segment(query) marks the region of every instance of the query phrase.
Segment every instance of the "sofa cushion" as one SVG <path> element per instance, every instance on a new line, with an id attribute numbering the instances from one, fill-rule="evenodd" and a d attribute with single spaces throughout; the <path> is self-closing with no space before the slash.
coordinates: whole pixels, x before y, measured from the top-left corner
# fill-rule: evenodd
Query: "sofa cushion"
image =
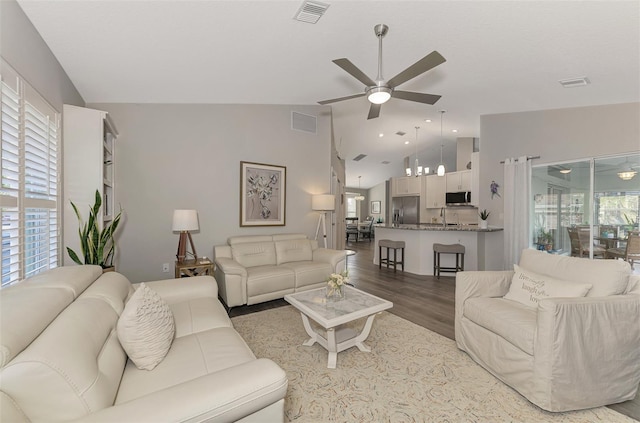
<path id="1" fill-rule="evenodd" d="M 176 338 L 219 327 L 232 327 L 232 324 L 222 304 L 216 298 L 202 297 L 168 305 L 173 313 L 176 331 L 175 336 Z"/>
<path id="2" fill-rule="evenodd" d="M 310 241 L 306 239 L 293 239 L 274 242 L 276 251 L 276 264 L 278 265 L 289 262 L 310 261 L 312 260 L 313 254 Z"/>
<path id="3" fill-rule="evenodd" d="M 294 290 L 294 281 L 295 275 L 292 269 L 282 266 L 273 266 L 262 266 L 252 267 L 247 269 L 247 293 L 248 297 L 252 297 L 274 292 L 289 290 Z"/>
<path id="4" fill-rule="evenodd" d="M 291 269 L 295 275 L 295 288 L 297 289 L 308 286 L 326 282 L 330 274 L 333 272 L 331 264 L 325 262 L 303 261 L 293 262 L 284 264 L 281 266 Z"/>
<path id="5" fill-rule="evenodd" d="M 161 362 L 169 350 L 175 334 L 175 325 L 173 315 L 168 305 L 158 294 L 143 283 L 141 283 L 126 305 L 117 323 L 117 331 L 120 342 L 130 359 L 139 369 L 152 370 Z"/>
<path id="6" fill-rule="evenodd" d="M 537 314 L 536 309 L 529 307 L 524 307 L 518 303 L 500 298 L 482 297 L 468 298 L 464 303 L 464 307 L 463 316 L 490 331 L 500 336 L 521 350 L 533 356 Z"/>
<path id="7" fill-rule="evenodd" d="M 622 294 L 627 287 L 631 270 L 630 266 L 627 262 L 619 260 L 588 260 L 583 258 L 562 256 L 526 248 L 522 253 L 519 264 L 523 268 L 544 275 L 551 276 L 558 279 L 591 284 L 591 288 L 586 297 L 601 297 Z"/>
<path id="8" fill-rule="evenodd" d="M 165 359 L 151 372 L 138 369 L 129 361 L 124 372 L 115 404 L 123 403 L 178 384 L 237 365 L 254 360 L 254 355 L 241 337 L 232 327 L 222 327 L 181 337 L 175 339 Z"/>
<path id="9" fill-rule="evenodd" d="M 503 298 L 516 301 L 528 307 L 537 308 L 539 300 L 546 298 L 569 297 L 584 297 L 593 286 L 590 284 L 573 282 L 556 279 L 550 276 L 542 275 L 514 265 L 514 273 L 508 293 Z"/>
<path id="10" fill-rule="evenodd" d="M 241 243 L 232 245 L 232 258 L 244 267 L 250 267 L 270 265 L 276 265 L 276 254 L 274 242 L 268 241 L 270 242 L 261 242 Z"/>

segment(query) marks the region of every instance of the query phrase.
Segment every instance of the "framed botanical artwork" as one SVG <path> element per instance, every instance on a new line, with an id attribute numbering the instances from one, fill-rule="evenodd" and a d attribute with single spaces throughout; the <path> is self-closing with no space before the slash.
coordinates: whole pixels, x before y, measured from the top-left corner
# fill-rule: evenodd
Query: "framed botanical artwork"
<path id="1" fill-rule="evenodd" d="M 381 201 L 372 201 L 371 204 L 371 213 L 374 214 L 380 214 L 381 212 Z"/>
<path id="2" fill-rule="evenodd" d="M 286 167 L 281 166 L 240 161 L 240 226 L 285 226 L 286 199 Z"/>

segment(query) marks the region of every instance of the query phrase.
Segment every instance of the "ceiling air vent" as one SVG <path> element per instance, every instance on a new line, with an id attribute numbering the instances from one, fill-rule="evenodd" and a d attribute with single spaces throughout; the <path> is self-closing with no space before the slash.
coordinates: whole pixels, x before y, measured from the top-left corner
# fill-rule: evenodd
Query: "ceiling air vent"
<path id="1" fill-rule="evenodd" d="M 305 1 L 301 6 L 294 17 L 294 19 L 303 22 L 315 24 L 323 15 L 327 9 L 328 9 L 329 5 L 324 3 L 313 1 Z"/>
<path id="2" fill-rule="evenodd" d="M 585 77 L 580 77 L 582 78 L 573 78 L 561 80 L 557 81 L 565 88 L 576 87 L 589 85 L 590 83 L 589 79 Z"/>
<path id="3" fill-rule="evenodd" d="M 383 164 L 387 165 L 391 163 L 390 161 L 385 161 L 387 160 L 381 162 L 381 164 Z"/>
<path id="4" fill-rule="evenodd" d="M 353 157 L 353 161 L 359 161 L 366 157 L 368 155 L 364 154 L 360 154 L 354 158 Z"/>
<path id="5" fill-rule="evenodd" d="M 396 135 L 401 136 L 403 136 L 407 134 L 405 133 L 407 132 L 400 131 L 396 132 Z"/>
<path id="6" fill-rule="evenodd" d="M 302 131 L 315 134 L 317 133 L 317 119 L 315 116 L 303 114 L 298 112 L 292 111 L 291 116 L 291 128 L 294 130 Z"/>

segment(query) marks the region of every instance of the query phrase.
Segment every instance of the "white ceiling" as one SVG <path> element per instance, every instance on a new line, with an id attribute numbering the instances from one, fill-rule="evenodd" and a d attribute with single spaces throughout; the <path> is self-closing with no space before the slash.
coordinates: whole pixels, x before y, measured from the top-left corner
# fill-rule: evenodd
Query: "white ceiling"
<path id="1" fill-rule="evenodd" d="M 364 97 L 333 104 L 334 130 L 341 157 L 347 160 L 347 186 L 357 187 L 360 174 L 362 188 L 376 185 L 401 169 L 403 158 L 415 151 L 415 126 L 420 126 L 418 144 L 420 161 L 434 166 L 439 160 L 441 140 L 439 110 L 446 109 L 443 126 L 445 155 L 454 154 L 456 137 L 479 137 L 480 115 L 488 114 L 640 101 L 640 1 L 359 1 L 325 0 L 331 6 L 316 25 L 292 20 L 302 1 L 203 1 L 17 0 L 87 102 L 262 104 L 314 104 L 318 101 L 360 93 L 364 86 L 330 61 L 345 56 L 374 80 L 377 75 L 377 43 L 372 27 L 381 22 L 391 27 L 383 43 L 384 76 L 387 80 L 435 49 L 447 59 L 445 63 L 402 85 L 400 89 L 443 95 L 434 106 L 393 99 L 383 106 L 380 119 L 366 120 L 369 104 Z M 557 80 L 586 76 L 592 81 L 587 87 L 562 88 Z M 368 156 L 358 163 L 351 160 L 360 153 Z M 399 130 L 408 133 L 403 138 L 394 134 Z"/>

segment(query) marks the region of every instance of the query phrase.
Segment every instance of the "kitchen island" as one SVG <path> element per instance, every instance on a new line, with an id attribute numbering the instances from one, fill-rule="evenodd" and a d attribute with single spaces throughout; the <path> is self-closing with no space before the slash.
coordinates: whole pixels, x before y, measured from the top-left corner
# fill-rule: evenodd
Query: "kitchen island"
<path id="1" fill-rule="evenodd" d="M 379 254 L 378 241 L 382 239 L 405 242 L 405 271 L 420 275 L 433 275 L 433 243 L 450 244 L 460 244 L 465 245 L 464 270 L 502 270 L 502 247 L 503 243 L 502 228 L 492 227 L 481 229 L 476 225 L 450 225 L 444 226 L 440 224 L 396 225 L 391 224 L 376 227 L 375 237 L 374 264 L 379 265 Z M 453 266 L 455 262 L 455 255 L 447 254 L 441 254 L 441 266 Z"/>

